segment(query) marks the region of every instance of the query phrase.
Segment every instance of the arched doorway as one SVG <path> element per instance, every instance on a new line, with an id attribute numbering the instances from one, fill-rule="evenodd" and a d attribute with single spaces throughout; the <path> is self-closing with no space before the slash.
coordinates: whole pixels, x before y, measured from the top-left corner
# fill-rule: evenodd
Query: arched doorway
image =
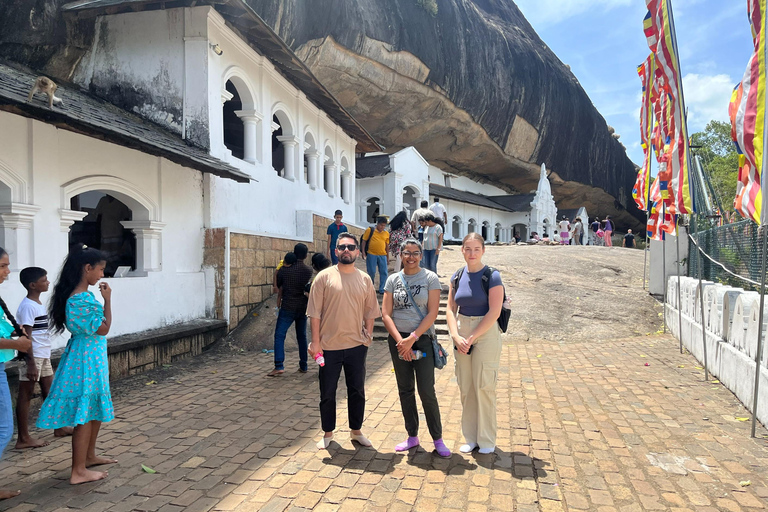
<path id="1" fill-rule="evenodd" d="M 70 199 L 70 209 L 88 213 L 81 221 L 74 222 L 69 231 L 69 244 L 82 243 L 100 250 L 106 254 L 107 262 L 104 274 L 107 278 L 114 275 L 116 269 L 121 266 L 129 266 L 132 270 L 136 269 L 137 258 L 136 251 L 136 239 L 132 231 L 124 227 L 122 222 L 133 220 L 133 213 L 129 206 L 110 194 L 97 190 L 93 190 L 76 195 Z"/>
<path id="2" fill-rule="evenodd" d="M 379 204 L 380 198 L 376 197 L 373 197 L 367 200 L 366 219 L 367 223 L 375 224 L 376 220 L 380 213 L 380 209 Z"/>
<path id="3" fill-rule="evenodd" d="M 513 237 L 516 232 L 522 241 L 527 241 L 529 237 L 527 227 L 525 224 L 517 224 L 512 227 Z"/>
<path id="4" fill-rule="evenodd" d="M 404 208 L 407 208 L 409 215 L 413 213 L 418 207 L 417 203 L 418 199 L 418 192 L 415 188 L 410 186 L 406 186 L 403 190 L 402 201 Z"/>
<path id="5" fill-rule="evenodd" d="M 500 223 L 496 223 L 494 230 L 494 241 L 499 242 L 504 242 L 507 241 L 502 239 L 502 228 Z"/>
<path id="6" fill-rule="evenodd" d="M 477 222 L 474 218 L 470 218 L 468 222 L 468 233 L 473 233 L 477 232 Z"/>
<path id="7" fill-rule="evenodd" d="M 490 233 L 490 225 L 488 221 L 484 221 L 482 224 L 481 233 L 481 235 L 486 242 L 492 241 L 489 239 Z"/>

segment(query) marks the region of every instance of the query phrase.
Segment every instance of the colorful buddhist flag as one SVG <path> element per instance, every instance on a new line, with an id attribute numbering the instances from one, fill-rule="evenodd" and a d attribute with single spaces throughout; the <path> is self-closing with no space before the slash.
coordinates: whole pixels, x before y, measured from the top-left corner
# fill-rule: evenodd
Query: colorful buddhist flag
<path id="1" fill-rule="evenodd" d="M 645 0 L 649 10 L 644 21 L 644 30 L 651 50 L 655 57 L 657 65 L 657 77 L 661 90 L 669 95 L 668 116 L 661 116 L 666 122 L 659 121 L 668 137 L 666 152 L 669 156 L 667 160 L 669 181 L 666 188 L 665 201 L 674 206 L 677 213 L 690 213 L 695 211 L 695 207 L 689 170 L 692 168 L 686 121 L 682 82 L 673 17 L 671 7 L 671 0 Z M 664 194 L 664 185 L 661 190 Z"/>
<path id="2" fill-rule="evenodd" d="M 739 155 L 739 178 L 734 207 L 740 214 L 762 225 L 766 223 L 766 218 L 762 204 L 762 191 L 766 186 L 765 158 L 767 137 L 765 132 L 768 122 L 766 104 L 766 65 L 768 58 L 768 47 L 764 28 L 768 19 L 766 15 L 766 6 L 768 0 L 748 0 L 748 14 L 752 29 L 754 52 L 749 61 L 741 83 L 733 92 L 729 109 L 732 127 L 732 133 Z"/>
<path id="3" fill-rule="evenodd" d="M 639 209 L 645 212 L 648 208 L 648 195 L 650 183 L 650 175 L 653 150 L 652 138 L 654 127 L 654 106 L 652 102 L 654 98 L 653 92 L 655 80 L 655 60 L 652 53 L 642 65 L 638 66 L 638 74 L 641 80 L 643 93 L 640 120 L 641 144 L 644 154 L 644 160 L 643 165 L 639 170 L 632 194 Z"/>

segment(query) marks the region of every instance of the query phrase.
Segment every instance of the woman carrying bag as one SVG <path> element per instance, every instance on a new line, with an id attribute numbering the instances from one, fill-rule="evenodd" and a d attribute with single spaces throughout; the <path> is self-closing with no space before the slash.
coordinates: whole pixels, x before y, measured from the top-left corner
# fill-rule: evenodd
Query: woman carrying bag
<path id="1" fill-rule="evenodd" d="M 408 439 L 394 447 L 397 452 L 405 451 L 418 446 L 419 417 L 415 397 L 415 384 L 417 384 L 429 431 L 438 455 L 449 458 L 451 453 L 442 440 L 442 426 L 439 408 L 434 387 L 435 358 L 432 338 L 435 334 L 434 323 L 438 313 L 441 287 L 437 274 L 419 267 L 423 252 L 421 243 L 411 237 L 402 243 L 400 249 L 404 270 L 390 275 L 386 282 L 382 306 L 382 320 L 389 334 L 388 342 L 393 363 Z M 416 350 L 421 352 L 421 357 L 417 358 Z"/>
<path id="2" fill-rule="evenodd" d="M 455 366 L 462 406 L 462 431 L 466 443 L 459 448 L 462 453 L 470 453 L 477 447 L 482 454 L 494 453 L 497 429 L 496 418 L 496 388 L 501 350 L 501 330 L 498 323 L 504 300 L 504 289 L 499 272 L 494 270 L 488 278 L 487 294 L 483 284 L 486 266 L 481 260 L 485 250 L 483 237 L 476 233 L 470 233 L 462 241 L 462 253 L 467 265 L 455 272 L 451 280 L 446 317 L 448 329 L 454 345 L 456 357 Z"/>

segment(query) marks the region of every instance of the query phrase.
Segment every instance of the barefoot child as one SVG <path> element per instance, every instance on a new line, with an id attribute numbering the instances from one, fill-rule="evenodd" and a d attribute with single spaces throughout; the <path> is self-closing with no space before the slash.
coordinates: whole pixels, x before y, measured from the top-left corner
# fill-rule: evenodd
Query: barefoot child
<path id="1" fill-rule="evenodd" d="M 0 317 L 0 457 L 13 435 L 13 413 L 10 392 L 4 366 L 6 362 L 15 357 L 15 351 L 27 352 L 31 350 L 32 343 L 30 339 L 23 335 L 23 331 L 9 311 L 4 301 L 0 297 L 0 307 L 3 313 Z M 8 253 L 0 247 L 0 283 L 5 282 L 10 272 L 10 263 Z M 14 491 L 0 490 L 0 501 L 17 496 L 21 491 Z M 11 339 L 12 335 L 19 335 L 18 339 Z"/>
<path id="2" fill-rule="evenodd" d="M 118 462 L 113 459 L 96 457 L 95 446 L 101 423 L 115 419 L 109 384 L 106 335 L 109 331 L 112 321 L 111 308 L 111 289 L 107 283 L 98 283 L 104 302 L 103 308 L 88 288 L 97 284 L 102 277 L 106 263 L 105 256 L 99 251 L 78 243 L 66 258 L 54 289 L 49 310 L 53 333 L 62 333 L 66 328 L 72 335 L 61 358 L 50 392 L 41 409 L 37 424 L 38 428 L 56 429 L 69 426 L 74 427 L 72 442 L 72 464 L 70 485 L 103 479 L 107 476 L 107 472 L 90 471 L 87 467 Z"/>
<path id="3" fill-rule="evenodd" d="M 27 267 L 20 272 L 20 281 L 28 293 L 18 307 L 16 317 L 26 336 L 32 340 L 33 349 L 25 358 L 19 366 L 19 389 L 16 410 L 18 433 L 15 449 L 22 449 L 46 446 L 49 442 L 36 439 L 29 434 L 29 408 L 31 399 L 34 392 L 35 382 L 39 381 L 43 400 L 48 396 L 53 379 L 53 371 L 50 360 L 51 348 L 48 329 L 48 314 L 40 299 L 41 293 L 47 292 L 50 284 L 45 270 L 38 267 Z M 61 437 L 72 434 L 72 429 L 68 427 L 54 430 L 54 436 Z"/>

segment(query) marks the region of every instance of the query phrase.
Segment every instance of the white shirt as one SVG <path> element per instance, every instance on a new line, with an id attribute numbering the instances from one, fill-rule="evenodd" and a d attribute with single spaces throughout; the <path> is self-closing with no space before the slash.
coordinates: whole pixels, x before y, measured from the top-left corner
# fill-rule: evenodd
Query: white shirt
<path id="1" fill-rule="evenodd" d="M 21 302 L 17 311 L 16 316 L 17 323 L 21 326 L 32 326 L 31 337 L 34 357 L 49 359 L 51 355 L 51 348 L 48 319 L 48 314 L 44 306 L 25 297 Z"/>
<path id="2" fill-rule="evenodd" d="M 418 223 L 419 218 L 423 217 L 425 214 L 430 212 L 430 210 L 426 208 L 420 208 L 416 210 L 415 210 L 412 215 L 411 217 L 411 221 L 414 222 Z"/>
<path id="3" fill-rule="evenodd" d="M 570 224 L 568 221 L 564 220 L 559 223 L 561 233 L 562 232 L 566 232 L 566 234 L 569 230 Z"/>
<path id="4" fill-rule="evenodd" d="M 437 218 L 443 220 L 444 218 L 444 214 L 446 213 L 446 209 L 441 203 L 437 203 L 437 202 L 432 204 L 429 208 L 429 210 L 433 212 Z"/>

